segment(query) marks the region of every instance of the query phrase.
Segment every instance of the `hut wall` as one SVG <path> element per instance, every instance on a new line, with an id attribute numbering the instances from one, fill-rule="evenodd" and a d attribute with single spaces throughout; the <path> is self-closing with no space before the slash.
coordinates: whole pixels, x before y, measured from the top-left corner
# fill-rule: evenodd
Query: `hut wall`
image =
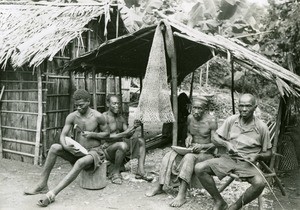
<path id="1" fill-rule="evenodd" d="M 71 59 L 79 56 L 86 52 L 97 48 L 104 40 L 103 31 L 100 30 L 99 23 L 96 19 L 88 25 L 93 30 L 83 34 L 82 39 L 74 39 L 65 49 L 63 53 L 59 51 L 52 61 L 46 60 L 40 67 L 42 74 L 42 82 L 43 86 L 42 90 L 43 104 L 42 108 L 43 112 L 42 130 L 39 155 L 35 152 L 37 128 L 38 108 L 38 83 L 36 71 L 31 68 L 14 69 L 10 68 L 0 71 L 0 88 L 5 85 L 5 90 L 0 104 L 1 122 L 0 139 L 3 149 L 3 157 L 9 159 L 17 160 L 23 162 L 34 163 L 34 158 L 38 158 L 40 164 L 43 156 L 46 157 L 47 152 L 52 144 L 59 142 L 59 137 L 65 121 L 66 116 L 73 110 L 72 103 L 72 94 L 75 89 L 86 88 L 93 96 L 93 82 L 92 73 L 80 74 L 59 73 L 58 69 Z M 97 110 L 101 112 L 106 111 L 106 107 L 105 99 L 108 94 L 120 94 L 118 77 L 110 77 L 99 74 L 96 74 L 95 84 L 96 88 L 96 98 Z M 123 103 L 129 103 L 129 88 L 125 86 L 127 93 L 124 94 Z"/>
<path id="2" fill-rule="evenodd" d="M 4 158 L 16 160 L 29 163 L 33 163 L 35 154 L 35 145 L 37 124 L 38 108 L 38 101 L 37 76 L 32 69 L 22 69 L 14 72 L 12 68 L 9 68 L 5 71 L 0 71 L 0 87 L 5 86 L 5 90 L 1 102 L 1 114 L 0 118 L 1 122 L 1 127 L 3 154 Z M 43 81 L 43 92 L 46 85 Z M 44 107 L 46 103 L 44 100 L 43 105 Z"/>

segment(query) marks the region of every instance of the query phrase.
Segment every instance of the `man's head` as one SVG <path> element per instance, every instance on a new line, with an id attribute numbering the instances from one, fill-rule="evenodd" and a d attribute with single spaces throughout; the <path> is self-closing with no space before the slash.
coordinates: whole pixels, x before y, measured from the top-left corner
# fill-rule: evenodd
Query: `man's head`
<path id="1" fill-rule="evenodd" d="M 239 100 L 238 109 L 240 113 L 240 116 L 245 119 L 248 119 L 253 116 L 255 110 L 257 106 L 257 102 L 255 97 L 251 94 L 244 94 L 240 96 Z"/>
<path id="2" fill-rule="evenodd" d="M 110 109 L 108 110 L 115 114 L 118 114 L 120 110 L 120 100 L 118 96 L 116 95 L 108 95 L 107 100 L 107 107 Z"/>
<path id="3" fill-rule="evenodd" d="M 90 104 L 90 100 L 91 96 L 90 95 L 86 90 L 82 89 L 79 89 L 75 91 L 73 95 L 74 103 L 74 105 L 76 109 L 80 114 L 85 114 L 88 109 Z"/>
<path id="4" fill-rule="evenodd" d="M 200 119 L 204 113 L 206 110 L 207 112 L 208 106 L 208 101 L 206 97 L 202 96 L 196 96 L 198 97 L 194 97 L 192 101 L 192 114 L 196 119 Z"/>

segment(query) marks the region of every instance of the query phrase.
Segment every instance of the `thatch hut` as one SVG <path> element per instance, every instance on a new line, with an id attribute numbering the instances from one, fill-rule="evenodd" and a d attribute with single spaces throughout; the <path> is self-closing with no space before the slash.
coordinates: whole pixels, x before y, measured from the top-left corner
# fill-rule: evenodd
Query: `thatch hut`
<path id="1" fill-rule="evenodd" d="M 53 143 L 57 142 L 66 116 L 73 108 L 71 97 L 74 90 L 78 88 L 87 88 L 93 95 L 93 107 L 104 112 L 106 93 L 119 93 L 120 81 L 114 77 L 108 77 L 94 72 L 87 74 L 60 73 L 56 70 L 72 59 L 96 48 L 105 41 L 120 35 L 128 33 L 116 9 L 118 5 L 95 3 L 93 5 L 73 4 L 37 3 L 29 3 L 15 2 L 15 5 L 0 3 L 0 63 L 1 67 L 0 74 L 1 105 L 0 112 L 0 156 L 6 158 L 37 164 L 41 162 L 42 157 Z"/>
<path id="2" fill-rule="evenodd" d="M 159 13 L 162 18 L 168 19 L 160 23 L 166 34 L 172 34 L 174 38 L 174 42 L 172 47 L 176 55 L 171 57 L 168 54 L 167 67 L 168 78 L 171 83 L 172 89 L 173 110 L 176 117 L 177 107 L 177 85 L 183 80 L 185 76 L 197 69 L 201 65 L 216 55 L 217 53 L 226 57 L 232 65 L 232 77 L 234 74 L 234 61 L 246 67 L 251 71 L 264 77 L 274 83 L 282 97 L 294 96 L 299 97 L 300 93 L 300 77 L 297 75 L 273 62 L 261 55 L 248 49 L 241 45 L 229 39 L 219 36 L 211 36 L 190 28 Z M 105 72 L 113 75 L 117 75 L 133 77 L 144 77 L 146 68 L 156 26 L 152 26 L 140 30 L 134 33 L 126 35 L 102 44 L 95 50 L 73 60 L 65 66 L 65 70 L 79 72 L 88 72 L 96 68 L 98 73 Z M 283 99 L 281 101 L 276 122 L 277 128 L 275 134 L 273 145 L 273 150 L 276 151 L 281 126 L 283 105 Z M 177 123 L 173 123 L 173 145 L 177 144 Z M 234 95 L 232 90 L 233 111 L 234 113 Z M 171 28 L 171 32 L 168 32 L 166 28 Z M 274 167 L 274 158 L 271 164 Z M 234 82 L 233 76 L 231 81 Z M 174 63 L 174 56 L 176 59 Z"/>

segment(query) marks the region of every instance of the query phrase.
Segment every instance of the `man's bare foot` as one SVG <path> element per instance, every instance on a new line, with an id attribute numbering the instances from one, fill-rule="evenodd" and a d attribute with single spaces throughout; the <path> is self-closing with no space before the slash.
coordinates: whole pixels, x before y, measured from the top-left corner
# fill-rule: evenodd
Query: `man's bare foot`
<path id="1" fill-rule="evenodd" d="M 36 187 L 30 190 L 28 190 L 24 191 L 24 195 L 30 195 L 43 194 L 47 193 L 49 190 L 48 186 L 46 185 L 47 186 L 42 186 L 42 187 L 39 185 L 36 186 Z"/>
<path id="2" fill-rule="evenodd" d="M 214 210 L 224 210 L 228 209 L 228 204 L 223 200 L 219 200 L 221 201 L 216 201 L 214 206 L 213 209 Z"/>
<path id="3" fill-rule="evenodd" d="M 172 200 L 169 205 L 172 207 L 179 207 L 183 205 L 187 201 L 185 197 L 178 196 Z"/>
<path id="4" fill-rule="evenodd" d="M 145 194 L 147 197 L 152 197 L 156 195 L 164 193 L 163 189 L 162 191 L 162 186 L 160 185 L 158 186 L 157 186 L 153 189 Z"/>

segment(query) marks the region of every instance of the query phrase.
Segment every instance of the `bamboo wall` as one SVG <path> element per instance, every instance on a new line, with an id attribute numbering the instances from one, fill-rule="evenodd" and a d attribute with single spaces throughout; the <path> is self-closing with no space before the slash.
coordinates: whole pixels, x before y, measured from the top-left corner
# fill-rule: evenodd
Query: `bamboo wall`
<path id="1" fill-rule="evenodd" d="M 109 77 L 98 74 L 94 75 L 95 80 L 92 73 L 85 74 L 63 73 L 59 73 L 57 69 L 70 60 L 79 56 L 83 53 L 96 48 L 103 40 L 103 36 L 100 31 L 96 20 L 91 25 L 94 33 L 88 32 L 83 35 L 83 44 L 77 40 L 73 40 L 65 50 L 63 54 L 59 53 L 54 57 L 53 61 L 45 61 L 39 68 L 41 71 L 42 75 L 37 74 L 37 70 L 29 69 L 18 69 L 15 71 L 12 69 L 0 70 L 0 88 L 5 85 L 5 90 L 1 101 L 2 106 L 0 108 L 1 115 L 0 120 L 0 149 L 3 153 L 4 158 L 16 160 L 30 163 L 41 164 L 43 157 L 46 157 L 47 152 L 52 144 L 59 142 L 59 137 L 67 115 L 74 110 L 72 103 L 72 95 L 75 90 L 81 88 L 87 89 L 93 95 L 93 90 L 97 90 L 94 95 L 96 103 L 97 110 L 101 112 L 106 111 L 105 103 L 105 99 L 108 94 L 120 94 L 119 79 L 114 77 Z M 42 107 L 38 108 L 38 79 L 42 80 Z M 129 102 L 129 82 L 124 79 L 125 91 L 123 101 L 125 105 Z M 38 116 L 39 110 L 42 111 L 42 128 L 38 131 Z M 93 100 L 91 105 L 93 108 Z"/>
<path id="2" fill-rule="evenodd" d="M 17 160 L 19 161 L 33 163 L 33 159 L 35 155 L 36 135 L 37 128 L 38 104 L 38 93 L 37 84 L 38 86 L 36 72 L 33 73 L 32 69 L 23 69 L 19 71 L 14 71 L 10 69 L 4 72 L 0 71 L 0 85 L 5 87 L 3 96 L 1 102 L 1 128 L 2 148 L 3 157 L 9 159 Z M 43 91 L 47 85 L 43 82 Z M 43 105 L 45 105 L 45 101 L 43 101 Z"/>

